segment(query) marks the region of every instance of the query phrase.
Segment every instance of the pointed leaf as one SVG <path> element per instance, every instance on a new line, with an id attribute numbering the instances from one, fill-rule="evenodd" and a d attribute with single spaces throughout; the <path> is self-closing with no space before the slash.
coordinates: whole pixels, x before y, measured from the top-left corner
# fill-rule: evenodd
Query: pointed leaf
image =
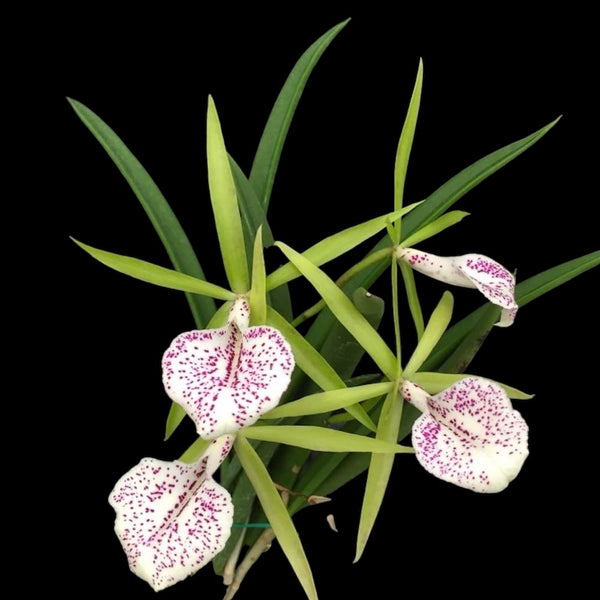
<path id="1" fill-rule="evenodd" d="M 257 194 L 262 205 L 267 209 L 275 176 L 285 139 L 294 113 L 309 76 L 321 56 L 327 47 L 349 20 L 349 18 L 330 29 L 310 46 L 295 64 L 277 98 L 269 117 L 255 155 L 249 179 Z"/>
<path id="2" fill-rule="evenodd" d="M 263 253 L 262 234 L 262 226 L 259 226 L 256 235 L 253 253 L 253 257 L 252 280 L 249 298 L 251 325 L 264 324 L 266 320 L 266 273 Z"/>
<path id="3" fill-rule="evenodd" d="M 321 388 L 326 391 L 345 388 L 345 384 L 336 372 L 320 354 L 302 335 L 275 311 L 271 307 L 267 307 L 267 323 L 279 330 L 291 346 L 297 366 Z M 355 405 L 345 408 L 352 416 L 372 431 L 376 430 L 375 426 L 370 418 L 361 406 Z"/>
<path id="4" fill-rule="evenodd" d="M 205 276 L 187 236 L 163 195 L 147 172 L 114 131 L 93 112 L 78 101 L 68 98 L 69 103 L 82 121 L 101 144 L 125 178 L 144 209 L 161 240 L 175 269 L 190 276 L 203 280 Z M 207 323 L 215 309 L 214 301 L 209 296 L 201 296 L 185 293 L 197 326 L 201 328 Z"/>
<path id="5" fill-rule="evenodd" d="M 395 454 L 373 454 L 370 461 L 360 518 L 355 558 L 354 563 L 359 560 L 363 552 L 373 527 L 383 500 L 393 465 Z M 402 415 L 403 401 L 399 395 L 396 387 L 388 395 L 383 405 L 378 424 L 376 438 L 389 443 L 395 443 L 398 438 L 398 433 Z"/>
<path id="6" fill-rule="evenodd" d="M 407 247 L 415 245 L 438 234 L 442 231 L 462 221 L 468 215 L 470 214 L 464 211 L 454 210 L 445 213 L 433 221 L 422 227 L 416 232 L 403 241 L 403 245 Z"/>
<path id="7" fill-rule="evenodd" d="M 409 158 L 413 143 L 420 103 L 423 79 L 423 61 L 420 59 L 416 78 L 409 106 L 400 137 L 396 153 L 394 179 L 394 207 L 397 211 L 402 208 L 405 182 Z M 399 243 L 399 239 L 401 228 L 401 221 L 395 226 L 393 239 L 395 244 Z"/>
<path id="8" fill-rule="evenodd" d="M 393 382 L 383 382 L 329 391 L 310 395 L 277 407 L 262 415 L 262 419 L 277 419 L 287 417 L 303 416 L 313 414 L 321 414 L 341 409 L 362 401 L 380 396 L 388 393 L 394 384 Z"/>
<path id="9" fill-rule="evenodd" d="M 438 342 L 441 337 L 446 330 L 451 319 L 453 307 L 453 297 L 451 293 L 446 291 L 430 317 L 424 332 L 403 372 L 403 376 L 408 378 L 420 368 Z"/>
<path id="10" fill-rule="evenodd" d="M 331 260 L 338 257 L 357 246 L 385 228 L 388 224 L 396 221 L 416 207 L 416 203 L 401 210 L 374 218 L 358 225 L 347 228 L 320 241 L 300 254 L 316 266 L 322 265 Z M 269 290 L 300 276 L 298 269 L 291 263 L 285 263 L 267 277 L 267 286 Z"/>
<path id="11" fill-rule="evenodd" d="M 553 267 L 518 284 L 516 288 L 516 299 L 519 306 L 524 306 L 533 300 L 564 283 L 600 264 L 600 251 L 596 251 Z"/>
<path id="12" fill-rule="evenodd" d="M 545 135 L 558 121 L 560 117 L 526 137 L 501 148 L 491 153 L 462 170 L 430 195 L 403 220 L 403 232 L 406 237 L 431 222 L 444 213 L 459 199 L 485 179 L 522 153 Z"/>
<path id="13" fill-rule="evenodd" d="M 219 240 L 224 267 L 231 289 L 238 294 L 247 293 L 249 285 L 248 267 L 245 249 L 245 244 L 237 199 L 236 188 L 224 141 L 218 116 L 213 99 L 209 96 L 207 115 L 207 154 L 209 187 L 215 223 Z"/>
<path id="14" fill-rule="evenodd" d="M 264 465 L 249 442 L 239 433 L 235 442 L 235 450 L 244 470 L 252 484 L 263 509 L 281 547 L 309 599 L 317 600 L 317 594 L 312 573 L 301 542 L 291 518 Z"/>
<path id="15" fill-rule="evenodd" d="M 224 300 L 232 300 L 236 295 L 228 290 L 200 279 L 135 258 L 121 255 L 94 248 L 79 241 L 71 238 L 78 245 L 97 260 L 117 271 L 143 281 L 168 288 L 207 296 L 213 298 Z"/>
<path id="16" fill-rule="evenodd" d="M 393 381 L 396 367 L 396 361 L 395 356 L 378 333 L 352 303 L 350 299 L 325 273 L 300 254 L 282 242 L 276 242 L 276 244 L 301 273 L 316 289 L 336 317 L 357 340 L 389 379 Z"/>
<path id="17" fill-rule="evenodd" d="M 233 158 L 229 156 L 230 165 L 236 186 L 238 204 L 241 216 L 244 233 L 244 237 L 246 244 L 246 253 L 248 257 L 252 256 L 252 242 L 255 238 L 258 227 L 262 226 L 263 232 L 263 243 L 265 247 L 269 247 L 274 243 L 274 239 L 270 229 L 265 211 L 262 205 L 259 201 L 255 191 L 248 179 L 240 167 Z"/>
<path id="18" fill-rule="evenodd" d="M 243 430 L 243 434 L 247 438 L 296 446 L 314 451 L 333 452 L 361 452 L 384 453 L 411 453 L 413 448 L 401 446 L 387 440 L 359 435 L 325 427 L 296 425 L 254 425 Z"/>

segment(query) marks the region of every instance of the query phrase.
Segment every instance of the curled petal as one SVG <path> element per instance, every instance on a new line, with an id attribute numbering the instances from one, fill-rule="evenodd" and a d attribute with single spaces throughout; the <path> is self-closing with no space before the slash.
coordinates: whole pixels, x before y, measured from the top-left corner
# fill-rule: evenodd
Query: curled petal
<path id="1" fill-rule="evenodd" d="M 497 492 L 503 490 L 518 474 L 528 454 L 528 427 L 519 412 L 513 409 L 509 398 L 500 386 L 485 379 L 477 377 L 467 377 L 438 394 L 430 396 L 418 386 L 406 381 L 402 384 L 402 394 L 407 401 L 415 404 L 424 413 L 414 422 L 412 432 L 413 444 L 417 458 L 423 467 L 438 478 L 477 492 Z"/>
<path id="2" fill-rule="evenodd" d="M 212 442 L 206 452 L 196 463 L 186 464 L 178 461 L 170 462 L 145 457 L 118 481 L 109 497 L 109 502 L 116 512 L 115 531 L 125 551 L 131 571 L 149 583 L 155 591 L 162 590 L 192 575 L 221 551 L 230 535 L 233 519 L 233 506 L 229 492 L 212 479 L 212 475 L 229 451 L 233 440 L 232 436 L 224 436 Z"/>
<path id="3" fill-rule="evenodd" d="M 482 255 L 476 254 L 467 254 L 453 259 L 457 268 L 468 277 L 484 296 L 492 303 L 502 307 L 502 317 L 497 325 L 504 326 L 512 324 L 518 308 L 514 298 L 515 286 L 515 279 L 512 273 L 496 262 Z"/>
<path id="4" fill-rule="evenodd" d="M 398 259 L 404 260 L 414 269 L 433 278 L 453 285 L 478 289 L 488 300 L 502 308 L 502 314 L 497 326 L 507 326 L 513 323 L 518 307 L 514 299 L 515 283 L 514 276 L 500 264 L 483 255 L 477 254 L 469 254 L 452 257 L 442 257 L 410 248 L 398 248 L 397 253 Z"/>
<path id="5" fill-rule="evenodd" d="M 225 434 L 230 434 L 257 421 L 260 416 L 277 405 L 283 392 L 287 389 L 294 366 L 294 358 L 289 345 L 277 329 L 266 326 L 254 326 L 241 330 L 233 318 L 224 329 L 196 330 L 181 334 L 174 340 L 163 356 L 163 383 L 170 398 L 182 406 L 195 423 L 199 435 L 205 439 L 213 439 Z"/>

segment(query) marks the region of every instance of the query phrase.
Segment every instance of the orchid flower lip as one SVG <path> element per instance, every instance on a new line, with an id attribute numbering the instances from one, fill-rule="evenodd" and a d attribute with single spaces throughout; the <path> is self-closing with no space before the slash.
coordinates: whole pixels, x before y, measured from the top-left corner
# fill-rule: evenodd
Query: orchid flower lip
<path id="1" fill-rule="evenodd" d="M 109 497 L 109 502 L 116 512 L 115 531 L 125 551 L 131 571 L 149 583 L 155 591 L 162 590 L 195 573 L 221 551 L 230 535 L 233 522 L 233 504 L 229 492 L 214 480 L 212 476 L 232 447 L 233 436 L 223 436 L 212 442 L 197 462 L 189 464 L 178 461 L 169 462 L 151 458 L 144 458 L 117 482 Z"/>
<path id="2" fill-rule="evenodd" d="M 415 453 L 420 464 L 433 475 L 443 480 L 474 491 L 491 493 L 503 490 L 516 477 L 528 455 L 528 427 L 519 412 L 513 409 L 510 400 L 501 386 L 484 378 L 471 376 L 460 380 L 440 393 L 431 396 L 421 387 L 407 380 L 402 383 L 401 390 L 404 399 L 422 412 L 421 416 L 414 422 L 412 431 Z"/>
<path id="3" fill-rule="evenodd" d="M 223 328 L 190 331 L 181 334 L 175 338 L 163 356 L 163 383 L 168 396 L 183 407 L 196 425 L 198 435 L 205 439 L 214 439 L 226 434 L 231 434 L 256 422 L 262 414 L 275 407 L 289 384 L 295 361 L 289 344 L 277 329 L 263 325 L 249 327 L 249 311 L 246 299 L 241 296 L 232 306 L 227 324 Z"/>

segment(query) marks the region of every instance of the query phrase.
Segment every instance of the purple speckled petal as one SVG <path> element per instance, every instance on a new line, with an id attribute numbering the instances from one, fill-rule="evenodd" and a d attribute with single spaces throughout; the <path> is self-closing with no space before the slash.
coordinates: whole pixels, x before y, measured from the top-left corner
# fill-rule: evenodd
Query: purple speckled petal
<path id="1" fill-rule="evenodd" d="M 236 298 L 230 310 L 228 318 L 228 322 L 234 322 L 240 330 L 244 330 L 248 327 L 249 323 L 250 311 L 248 302 L 246 298 L 242 296 Z"/>
<path id="2" fill-rule="evenodd" d="M 406 381 L 402 385 L 402 394 L 407 401 L 413 403 L 421 410 L 426 409 L 413 425 L 412 432 L 413 444 L 417 458 L 423 467 L 438 478 L 477 492 L 497 492 L 503 490 L 518 474 L 528 454 L 528 427 L 519 412 L 513 409 L 509 398 L 500 386 L 483 378 L 469 377 L 456 382 L 453 386 L 433 396 L 429 396 L 418 386 Z M 425 408 L 423 401 L 424 394 L 428 396 Z"/>
<path id="3" fill-rule="evenodd" d="M 254 326 L 241 330 L 233 319 L 225 328 L 186 332 L 177 337 L 165 353 L 162 360 L 164 386 L 169 397 L 183 407 L 195 423 L 199 435 L 205 439 L 213 439 L 224 434 L 233 433 L 256 422 L 261 415 L 277 405 L 283 393 L 288 387 L 295 362 L 289 345 L 277 329 L 266 326 Z"/>
<path id="4" fill-rule="evenodd" d="M 411 248 L 399 248 L 397 252 L 397 258 L 406 262 L 415 270 L 430 277 L 443 282 L 462 287 L 475 288 L 475 284 L 458 268 L 454 261 L 454 257 L 443 257 Z"/>
<path id="5" fill-rule="evenodd" d="M 514 298 L 515 280 L 513 275 L 501 265 L 485 256 L 477 254 L 469 254 L 453 258 L 454 262 L 457 268 L 468 277 L 484 296 L 493 303 L 505 309 L 516 312 L 517 306 Z"/>
<path id="6" fill-rule="evenodd" d="M 131 571 L 149 583 L 155 591 L 162 590 L 195 573 L 221 551 L 229 537 L 233 521 L 233 506 L 229 492 L 213 480 L 212 475 L 232 447 L 232 436 L 224 436 L 213 441 L 203 456 L 195 464 L 186 464 L 178 461 L 170 462 L 145 457 L 118 481 L 109 497 L 109 502 L 116 512 L 115 531 L 125 551 Z"/>
<path id="7" fill-rule="evenodd" d="M 397 258 L 405 261 L 415 270 L 433 278 L 450 284 L 463 287 L 476 288 L 491 302 L 503 308 L 501 317 L 497 325 L 505 327 L 511 325 L 514 320 L 518 307 L 514 299 L 515 283 L 514 276 L 500 264 L 483 255 L 477 254 L 469 254 L 451 257 L 442 257 L 410 248 L 397 248 Z"/>

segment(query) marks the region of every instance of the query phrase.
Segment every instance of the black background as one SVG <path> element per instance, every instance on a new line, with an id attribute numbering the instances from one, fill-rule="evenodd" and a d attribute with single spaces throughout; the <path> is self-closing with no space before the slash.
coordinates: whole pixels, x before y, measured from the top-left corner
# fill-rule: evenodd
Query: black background
<path id="1" fill-rule="evenodd" d="M 130 573 L 113 528 L 113 512 L 105 500 L 116 480 L 144 455 L 173 460 L 194 437 L 184 426 L 169 443 L 161 441 L 168 402 L 160 383 L 160 358 L 173 336 L 193 326 L 183 295 L 127 278 L 100 265 L 75 246 L 68 235 L 100 248 L 169 266 L 159 240 L 125 180 L 69 106 L 66 96 L 83 102 L 115 130 L 151 174 L 184 225 L 210 280 L 222 284 L 206 184 L 205 119 L 208 93 L 215 99 L 228 149 L 247 173 L 271 105 L 295 61 L 320 34 L 350 16 L 352 20 L 331 44 L 310 77 L 287 140 L 273 193 L 271 219 L 276 236 L 300 251 L 330 233 L 392 209 L 394 155 L 420 56 L 424 61 L 423 97 L 406 187 L 406 202 L 419 201 L 464 167 L 492 151 L 529 134 L 562 115 L 560 122 L 538 143 L 463 198 L 456 207 L 472 214 L 461 224 L 421 247 L 444 255 L 479 252 L 493 257 L 522 278 L 597 249 L 595 44 L 585 11 L 553 14 L 506 7 L 495 12 L 383 9 L 372 3 L 369 8 L 325 9 L 322 5 L 275 9 L 147 8 L 136 18 L 121 11 L 50 12 L 14 22 L 24 32 L 12 48 L 19 80 L 12 95 L 27 112 L 17 123 L 25 149 L 12 154 L 23 169 L 13 222 L 20 235 L 9 256 L 22 284 L 14 294 L 24 311 L 20 355 L 27 357 L 18 393 L 20 430 L 25 439 L 10 448 L 15 458 L 28 448 L 26 505 L 33 503 L 35 548 L 19 583 L 25 592 L 40 585 L 66 595 L 155 597 L 149 586 Z M 433 479 L 410 457 L 398 457 L 378 521 L 360 563 L 352 564 L 364 479 L 358 480 L 332 495 L 332 503 L 301 512 L 296 521 L 322 598 L 368 594 L 378 597 L 448 590 L 465 595 L 518 589 L 524 592 L 561 587 L 575 597 L 587 578 L 587 556 L 578 540 L 596 530 L 594 441 L 596 421 L 597 275 L 593 270 L 521 309 L 511 329 L 495 329 L 469 370 L 537 394 L 533 400 L 515 403 L 530 425 L 530 454 L 519 477 L 501 495 L 477 495 Z M 303 592 L 276 544 L 248 575 L 238 598 L 303 598 Z M 209 567 L 160 595 L 166 598 L 222 598 L 223 585 Z M 455 290 L 457 318 L 481 302 L 475 291 Z M 425 305 L 433 307 L 444 287 L 418 278 Z M 324 518 L 333 512 L 340 532 L 331 532 Z M 314 299 L 307 287 L 298 290 L 299 303 Z M 342 265 L 331 264 L 332 276 L 341 273 Z M 385 295 L 387 281 L 372 290 Z"/>

